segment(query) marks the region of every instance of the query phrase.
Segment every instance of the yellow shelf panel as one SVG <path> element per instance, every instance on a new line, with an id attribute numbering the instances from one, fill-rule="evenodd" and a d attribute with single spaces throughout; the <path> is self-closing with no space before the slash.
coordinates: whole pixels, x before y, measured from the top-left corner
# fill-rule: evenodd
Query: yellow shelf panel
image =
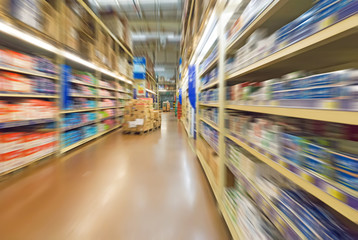
<path id="1" fill-rule="evenodd" d="M 352 52 L 353 46 L 355 44 L 358 30 L 358 13 L 348 18 L 326 28 L 298 42 L 286 47 L 281 50 L 262 59 L 227 76 L 226 80 L 237 78 L 244 76 L 248 76 L 253 79 L 258 76 L 263 79 L 267 78 L 268 79 L 279 74 L 296 69 L 301 69 L 312 70 L 334 65 L 341 63 L 343 61 L 353 61 L 354 59 L 355 51 Z M 331 57 L 322 58 L 325 54 L 335 48 L 335 50 L 341 54 L 336 58 L 329 58 Z"/>
<path id="2" fill-rule="evenodd" d="M 61 153 L 64 153 L 69 151 L 90 141 L 100 136 L 102 134 L 97 134 L 95 135 L 90 137 L 82 140 L 78 142 L 66 147 L 62 149 L 61 148 Z"/>
<path id="3" fill-rule="evenodd" d="M 210 103 L 212 104 L 206 103 L 199 103 L 200 106 L 213 107 L 219 107 L 219 104 L 217 103 Z"/>
<path id="4" fill-rule="evenodd" d="M 205 120 L 207 119 L 201 117 L 200 120 L 206 123 L 214 129 L 218 131 L 220 131 L 218 126 L 213 122 L 209 120 Z"/>
<path id="5" fill-rule="evenodd" d="M 323 121 L 333 122 L 345 124 L 358 125 L 358 112 L 348 111 L 323 110 L 319 109 L 311 109 L 295 108 L 273 107 L 257 106 L 235 105 L 227 105 L 226 108 L 229 109 L 244 111 L 262 113 L 282 116 L 299 118 L 316 120 Z"/>
<path id="6" fill-rule="evenodd" d="M 0 97 L 7 97 L 24 98 L 48 98 L 55 99 L 60 97 L 57 95 L 49 95 L 41 94 L 37 94 L 15 93 L 0 93 Z"/>
<path id="7" fill-rule="evenodd" d="M 218 189 L 217 184 L 216 185 L 215 180 L 213 174 L 211 170 L 207 164 L 205 160 L 199 151 L 197 151 L 197 155 L 202 166 L 204 170 L 206 176 L 213 191 L 216 198 L 218 202 L 220 201 Z"/>
<path id="8" fill-rule="evenodd" d="M 234 240 L 243 240 L 244 238 L 240 236 L 241 234 L 240 230 L 237 225 L 233 222 L 228 213 L 225 207 L 222 207 L 221 210 L 222 213 L 225 221 L 228 227 L 230 232 L 233 239 Z M 231 204 L 226 200 L 223 205 L 223 206 Z M 229 206 L 227 207 L 232 207 L 230 206 Z"/>
<path id="9" fill-rule="evenodd" d="M 267 157 L 245 143 L 229 134 L 225 136 L 234 142 L 268 165 L 290 180 L 309 193 L 319 199 L 338 212 L 353 222 L 358 224 L 358 211 L 352 208 L 346 204 L 340 201 L 336 198 L 330 195 L 314 185 L 308 181 L 303 177 L 297 175 L 286 168 Z"/>
<path id="10" fill-rule="evenodd" d="M 95 111 L 100 108 L 89 108 L 87 109 L 82 109 L 66 110 L 61 111 L 59 112 L 63 114 L 67 113 L 71 113 L 82 112 L 93 111 Z"/>
<path id="11" fill-rule="evenodd" d="M 206 90 L 207 89 L 212 88 L 219 84 L 219 81 L 217 80 L 205 86 L 201 87 L 200 91 Z"/>
<path id="12" fill-rule="evenodd" d="M 0 66 L 0 70 L 6 71 L 19 73 L 22 74 L 36 76 L 50 79 L 57 80 L 60 78 L 56 75 L 51 75 L 37 71 L 33 71 L 17 68 L 16 67 Z"/>

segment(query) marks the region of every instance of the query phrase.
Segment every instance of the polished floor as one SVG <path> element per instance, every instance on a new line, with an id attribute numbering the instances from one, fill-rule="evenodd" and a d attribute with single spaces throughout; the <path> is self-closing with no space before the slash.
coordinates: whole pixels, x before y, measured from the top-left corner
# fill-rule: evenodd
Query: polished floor
<path id="1" fill-rule="evenodd" d="M 229 238 L 224 222 L 217 210 L 215 201 L 200 165 L 187 142 L 184 128 L 174 117 L 173 113 L 163 113 L 162 129 L 145 135 L 123 135 L 118 132 L 111 133 L 102 139 L 91 143 L 59 159 L 52 159 L 40 164 L 25 169 L 0 181 L 0 239 L 6 240 L 148 240 L 225 240 Z"/>

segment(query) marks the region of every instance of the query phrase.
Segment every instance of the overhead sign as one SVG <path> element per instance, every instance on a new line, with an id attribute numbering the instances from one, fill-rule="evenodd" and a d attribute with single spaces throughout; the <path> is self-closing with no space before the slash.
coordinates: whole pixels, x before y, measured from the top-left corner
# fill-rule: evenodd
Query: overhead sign
<path id="1" fill-rule="evenodd" d="M 138 79 L 142 80 L 146 79 L 146 58 L 144 57 L 134 57 L 133 62 L 133 77 L 134 79 Z"/>

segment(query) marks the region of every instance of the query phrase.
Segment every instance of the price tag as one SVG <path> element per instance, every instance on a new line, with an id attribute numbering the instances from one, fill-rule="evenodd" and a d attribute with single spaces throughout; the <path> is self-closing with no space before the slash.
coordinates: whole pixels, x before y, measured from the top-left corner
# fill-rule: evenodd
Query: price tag
<path id="1" fill-rule="evenodd" d="M 288 168 L 288 163 L 282 160 L 279 160 L 279 164 L 284 167 L 287 168 Z"/>
<path id="2" fill-rule="evenodd" d="M 345 195 L 334 188 L 328 185 L 326 190 L 328 194 L 343 202 L 347 202 L 347 199 Z"/>
<path id="3" fill-rule="evenodd" d="M 328 101 L 324 101 L 322 105 L 322 108 L 327 109 L 338 109 L 339 107 L 339 103 L 338 101 L 330 100 L 326 100 Z"/>
<path id="4" fill-rule="evenodd" d="M 320 22 L 318 28 L 319 26 L 319 30 L 321 30 L 328 27 L 333 24 L 336 20 L 337 17 L 335 16 L 331 16 L 325 19 Z"/>
<path id="5" fill-rule="evenodd" d="M 309 182 L 313 183 L 314 182 L 314 178 L 310 175 L 304 172 L 300 172 L 302 173 L 300 174 L 303 179 Z"/>
<path id="6" fill-rule="evenodd" d="M 279 104 L 280 103 L 276 100 L 272 101 L 271 100 L 271 105 L 274 106 L 278 106 Z"/>

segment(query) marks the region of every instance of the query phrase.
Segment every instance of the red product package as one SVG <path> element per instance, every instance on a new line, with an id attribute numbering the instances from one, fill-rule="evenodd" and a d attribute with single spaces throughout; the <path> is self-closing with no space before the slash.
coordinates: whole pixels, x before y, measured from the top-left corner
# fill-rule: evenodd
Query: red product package
<path id="1" fill-rule="evenodd" d="M 9 132 L 7 133 L 0 133 L 0 153 L 6 153 L 19 150 L 23 150 L 24 140 L 24 134 L 21 132 Z"/>

